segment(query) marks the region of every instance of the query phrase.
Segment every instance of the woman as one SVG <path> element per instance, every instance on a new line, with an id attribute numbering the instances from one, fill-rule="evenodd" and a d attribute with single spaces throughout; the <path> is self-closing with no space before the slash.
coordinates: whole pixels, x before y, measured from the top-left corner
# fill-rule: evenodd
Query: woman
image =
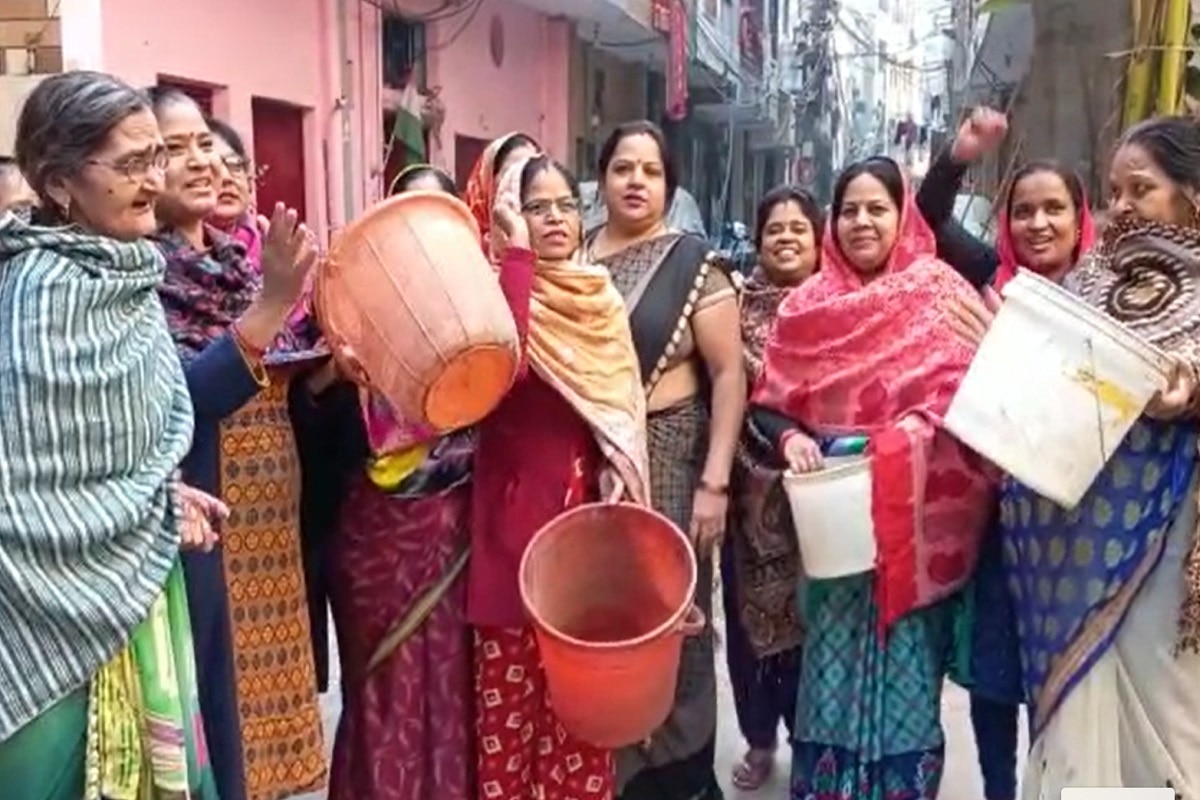
<path id="1" fill-rule="evenodd" d="M 253 205 L 253 181 L 252 166 L 242 138 L 234 128 L 220 120 L 208 116 L 206 123 L 213 135 L 214 155 L 223 163 L 224 171 L 216 188 L 217 202 L 209 221 L 212 225 L 243 245 L 248 261 L 255 265 L 260 264 L 262 253 L 262 239 Z"/>
<path id="2" fill-rule="evenodd" d="M 371 438 L 370 459 L 359 458 L 344 504 L 339 532 L 330 546 L 330 587 L 342 668 L 343 709 L 335 739 L 330 785 L 331 800 L 475 800 L 474 763 L 472 640 L 465 618 L 465 583 L 461 578 L 467 560 L 472 435 L 460 432 L 429 443 L 408 440 L 389 413 L 379 414 L 380 400 L 364 398 Z M 424 164 L 401 171 L 391 188 L 394 194 L 454 186 L 448 176 Z M 360 407 L 357 436 L 363 439 Z"/>
<path id="3" fill-rule="evenodd" d="M 923 183 L 918 199 L 927 220 L 938 233 L 939 254 L 965 275 L 991 275 L 993 289 L 984 290 L 985 302 L 997 306 L 998 292 L 1022 267 L 1060 283 L 1096 240 L 1091 217 L 1079 177 L 1052 162 L 1037 161 L 1024 165 L 1014 174 L 999 217 L 996 248 L 974 238 L 950 218 L 966 167 L 1000 144 L 1007 126 L 1002 114 L 978 108 L 960 129 L 946 157 L 940 158 Z M 1015 615 L 1004 574 L 1001 530 L 986 538 L 973 588 L 974 615 L 969 674 L 972 719 L 987 800 L 1015 800 L 1017 793 L 1018 710 L 1024 699 Z"/>
<path id="4" fill-rule="evenodd" d="M 1142 122 L 1125 133 L 1115 150 L 1110 175 L 1111 197 L 1104 241 L 1067 276 L 1064 286 L 1164 350 L 1175 361 L 1168 385 L 1150 404 L 1074 511 L 1066 512 L 1013 481 L 1006 483 L 1002 506 L 1006 566 L 1016 607 L 1033 742 L 1023 789 L 1025 798 L 1053 796 L 1066 786 L 1172 787 L 1180 798 L 1200 797 L 1200 578 L 1196 530 L 1196 455 L 1197 370 L 1200 366 L 1196 286 L 1200 263 L 1200 130 L 1191 118 L 1169 117 Z M 976 308 L 980 333 L 990 320 L 990 311 Z"/>
<path id="5" fill-rule="evenodd" d="M 747 393 L 736 291 L 726 264 L 712 257 L 704 241 L 669 230 L 664 219 L 678 184 L 678 175 L 660 128 L 644 120 L 619 126 L 604 143 L 600 156 L 600 188 L 607 210 L 607 222 L 589 238 L 590 259 L 607 267 L 625 299 L 647 399 L 653 500 L 655 507 L 693 537 L 700 566 L 695 602 L 711 618 L 712 596 L 712 556 L 723 535 L 728 509 L 730 473 L 740 431 Z M 707 800 L 722 796 L 715 774 L 716 688 L 713 634 L 710 624 L 701 635 L 685 641 L 675 708 L 670 718 L 645 746 L 623 750 L 618 757 L 619 794 L 623 800 Z"/>
<path id="6" fill-rule="evenodd" d="M 261 281 L 239 245 L 204 223 L 213 213 L 223 162 L 215 157 L 215 140 L 193 100 L 173 90 L 155 90 L 151 98 L 168 157 L 164 190 L 155 209 L 161 227 L 155 239 L 167 260 L 167 274 L 160 293 L 187 379 L 197 418 L 195 440 L 183 467 L 186 479 L 226 500 L 231 510 L 218 551 L 186 556 L 190 605 L 195 621 L 202 708 L 222 800 L 289 796 L 318 786 L 325 776 L 325 763 L 311 652 L 298 526 L 299 470 L 287 403 L 291 381 L 304 355 L 272 351 L 302 290 L 315 257 L 305 227 L 297 224 L 296 213 L 277 206 L 264 242 Z"/>
<path id="7" fill-rule="evenodd" d="M 27 97 L 16 125 L 16 159 L 39 198 L 38 224 L 29 226 L 10 216 L 0 221 L 0 457 L 0 687 L 0 784 L 26 800 L 97 800 L 102 797 L 184 796 L 216 800 L 200 724 L 186 597 L 178 557 L 180 547 L 212 547 L 210 517 L 224 512 L 219 503 L 179 484 L 175 475 L 192 437 L 193 417 L 185 382 L 154 290 L 164 275 L 161 257 L 144 239 L 155 230 L 154 205 L 163 187 L 164 146 L 147 97 L 109 75 L 76 70 L 46 78 Z"/>
<path id="8" fill-rule="evenodd" d="M 799 576 L 796 540 L 773 449 L 747 424 L 734 468 L 730 534 L 726 539 L 721 562 L 726 628 L 726 653 L 739 727 L 750 749 L 733 769 L 733 784 L 743 791 L 754 791 L 765 785 L 774 769 L 780 721 L 791 731 L 798 689 L 801 628 L 797 615 L 796 590 Z M 748 384 L 754 384 L 761 370 L 763 349 L 781 301 L 788 292 L 815 273 L 819 260 L 819 244 L 824 221 L 819 205 L 806 191 L 783 185 L 765 194 L 757 209 L 754 242 L 759 261 L 743 290 L 741 327 Z"/>
<path id="9" fill-rule="evenodd" d="M 431 165 L 418 163 L 408 166 L 401 170 L 395 177 L 390 188 L 389 195 L 393 196 L 413 191 L 438 191 L 457 196 L 458 192 L 453 179 L 445 172 Z"/>
<path id="10" fill-rule="evenodd" d="M 611 753 L 577 740 L 563 729 L 550 707 L 536 641 L 522 605 L 518 584 L 518 564 L 533 534 L 563 511 L 586 502 L 626 495 L 642 503 L 648 496 L 644 410 L 637 362 L 622 301 L 604 269 L 576 260 L 581 241 L 579 186 L 565 168 L 542 156 L 515 162 L 502 177 L 495 209 L 495 252 L 501 253 L 501 282 L 518 326 L 523 358 L 518 380 L 497 408 L 479 425 L 473 482 L 470 563 L 468 573 L 468 618 L 476 630 L 478 797 L 511 800 L 612 800 L 613 768 Z"/>
<path id="11" fill-rule="evenodd" d="M 780 450 L 794 471 L 819 470 L 823 455 L 817 440 L 866 434 L 872 463 L 872 517 L 879 554 L 874 572 L 810 583 L 806 597 L 805 636 L 794 750 L 792 796 L 797 799 L 878 800 L 893 797 L 935 800 L 944 766 L 944 737 L 940 722 L 941 690 L 951 652 L 959 592 L 973 569 L 993 499 L 992 488 L 973 456 L 940 428 L 940 421 L 970 362 L 972 350 L 942 324 L 937 308 L 949 299 L 972 296 L 972 287 L 936 257 L 933 234 L 917 212 L 897 164 L 879 157 L 849 166 L 834 185 L 832 233 L 823 242 L 821 271 L 786 297 L 765 350 L 763 375 L 754 394 L 754 403 L 789 420 L 792 426 L 778 437 Z"/>
<path id="12" fill-rule="evenodd" d="M 495 139 L 489 144 L 472 169 L 465 191 L 465 200 L 479 226 L 485 252 L 494 263 L 500 256 L 498 242 L 493 240 L 493 213 L 497 183 L 508 167 L 522 160 L 537 155 L 541 148 L 532 138 L 521 132 L 512 132 Z"/>

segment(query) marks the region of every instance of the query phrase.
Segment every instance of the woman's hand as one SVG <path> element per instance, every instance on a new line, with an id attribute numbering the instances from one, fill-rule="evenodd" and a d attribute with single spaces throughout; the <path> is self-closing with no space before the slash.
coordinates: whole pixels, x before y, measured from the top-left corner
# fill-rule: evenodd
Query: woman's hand
<path id="1" fill-rule="evenodd" d="M 953 298 L 948 307 L 949 323 L 952 330 L 973 345 L 978 346 L 984 338 L 1001 306 L 1001 297 L 990 287 L 986 287 L 979 298 L 973 296 Z"/>
<path id="2" fill-rule="evenodd" d="M 728 508 L 728 492 L 709 487 L 702 486 L 697 489 L 694 498 L 689 534 L 700 556 L 708 555 L 719 546 L 725 532 Z"/>
<path id="3" fill-rule="evenodd" d="M 183 515 L 181 522 L 181 548 L 208 552 L 212 550 L 219 538 L 215 527 L 229 516 L 229 508 L 220 500 L 185 484 L 179 483 L 175 487 L 176 498 Z"/>
<path id="4" fill-rule="evenodd" d="M 788 435 L 783 447 L 783 456 L 790 470 L 797 473 L 814 472 L 823 468 L 824 460 L 820 448 L 814 439 L 799 431 L 793 431 Z"/>
<path id="5" fill-rule="evenodd" d="M 969 117 L 962 123 L 953 142 L 950 153 L 952 159 L 959 164 L 970 164 L 998 148 L 1008 133 L 1008 121 L 1003 113 L 987 107 L 980 107 L 973 110 Z"/>
<path id="6" fill-rule="evenodd" d="M 510 167 L 499 182 L 496 200 L 493 210 L 493 228 L 499 235 L 500 252 L 510 247 L 525 249 L 530 249 L 530 237 L 528 225 L 520 211 L 519 188 L 514 180 L 514 168 Z"/>
<path id="7" fill-rule="evenodd" d="M 1155 419 L 1167 421 L 1177 419 L 1191 409 L 1193 397 L 1197 387 L 1196 374 L 1190 365 L 1182 359 L 1174 359 L 1167 388 L 1157 393 L 1147 406 L 1146 413 Z"/>
<path id="8" fill-rule="evenodd" d="M 270 219 L 259 215 L 258 221 L 263 237 L 263 247 L 261 259 L 263 284 L 261 297 L 264 302 L 290 311 L 302 294 L 309 274 L 318 257 L 315 238 L 304 224 L 299 222 L 298 213 L 278 202 Z"/>

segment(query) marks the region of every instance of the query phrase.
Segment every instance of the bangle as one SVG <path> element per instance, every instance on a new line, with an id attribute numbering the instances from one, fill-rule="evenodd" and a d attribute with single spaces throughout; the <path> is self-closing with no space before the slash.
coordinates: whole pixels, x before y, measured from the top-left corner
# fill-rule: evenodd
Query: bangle
<path id="1" fill-rule="evenodd" d="M 234 322 L 230 328 L 231 334 L 243 353 L 259 361 L 265 356 L 268 348 L 254 346 L 245 336 L 238 322 Z"/>
<path id="2" fill-rule="evenodd" d="M 698 484 L 698 489 L 712 495 L 723 497 L 728 495 L 729 491 L 729 484 L 714 484 L 702 478 Z"/>
<path id="3" fill-rule="evenodd" d="M 269 374 L 261 360 L 266 351 L 258 351 L 249 344 L 242 335 L 235 323 L 230 329 L 231 336 L 235 345 L 254 381 L 262 389 L 269 387 L 271 382 Z"/>

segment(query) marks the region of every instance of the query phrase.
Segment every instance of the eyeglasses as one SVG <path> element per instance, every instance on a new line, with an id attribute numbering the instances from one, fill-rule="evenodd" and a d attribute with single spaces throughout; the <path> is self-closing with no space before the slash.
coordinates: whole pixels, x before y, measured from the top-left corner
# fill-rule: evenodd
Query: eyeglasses
<path id="1" fill-rule="evenodd" d="M 565 198 L 532 200 L 522 206 L 523 213 L 544 217 L 549 215 L 553 209 L 564 215 L 571 215 L 580 213 L 580 201 L 573 197 L 563 197 Z"/>
<path id="2" fill-rule="evenodd" d="M 168 165 L 170 156 L 165 148 L 159 148 L 149 152 L 131 154 L 114 161 L 99 159 L 89 159 L 86 163 L 105 167 L 118 173 L 135 182 L 142 180 L 153 170 L 161 172 L 165 171 Z"/>
<path id="3" fill-rule="evenodd" d="M 236 154 L 231 153 L 219 157 L 221 161 L 230 174 L 234 176 L 246 176 L 251 170 L 251 165 L 250 161 Z"/>

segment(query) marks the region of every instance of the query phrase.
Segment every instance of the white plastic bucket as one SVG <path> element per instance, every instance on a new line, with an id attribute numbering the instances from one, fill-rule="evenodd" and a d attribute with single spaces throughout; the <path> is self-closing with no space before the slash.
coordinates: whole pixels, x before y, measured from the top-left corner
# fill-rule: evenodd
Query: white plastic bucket
<path id="1" fill-rule="evenodd" d="M 871 514 L 871 473 L 869 456 L 851 456 L 827 458 L 823 470 L 806 473 L 785 472 L 782 481 L 789 501 L 805 574 L 812 579 L 836 578 L 872 571 L 875 567 L 877 548 Z"/>
<path id="2" fill-rule="evenodd" d="M 1005 301 L 984 339 L 949 409 L 944 425 L 956 438 L 1038 493 L 1071 510 L 1078 504 L 1155 393 L 1168 385 L 1169 360 L 1160 350 L 1049 280 L 1023 270 L 1004 288 Z"/>

